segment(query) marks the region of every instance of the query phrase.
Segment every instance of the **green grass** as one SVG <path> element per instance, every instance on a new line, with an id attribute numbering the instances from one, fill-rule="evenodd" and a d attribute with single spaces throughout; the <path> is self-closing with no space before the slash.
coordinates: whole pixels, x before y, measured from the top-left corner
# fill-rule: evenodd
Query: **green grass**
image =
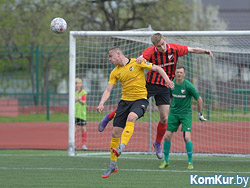
<path id="1" fill-rule="evenodd" d="M 12 117 L 0 116 L 0 122 L 47 122 L 68 122 L 68 114 L 64 113 L 57 113 L 53 114 L 50 114 L 50 118 L 51 119 L 47 120 L 46 114 L 21 114 L 17 116 L 19 117 Z M 104 113 L 99 113 L 95 112 L 97 113 L 88 113 L 88 119 L 95 119 L 98 121 L 100 121 L 103 117 L 106 114 Z"/>
<path id="2" fill-rule="evenodd" d="M 47 120 L 46 118 L 46 114 L 24 114 L 26 115 L 21 114 L 17 116 L 19 117 L 12 117 L 0 116 L 0 122 L 43 122 L 47 121 L 54 122 L 64 122 L 68 121 L 68 114 L 50 114 L 50 120 Z"/>
<path id="3" fill-rule="evenodd" d="M 213 156 L 209 157 L 193 156 L 195 169 L 191 172 L 186 169 L 187 165 L 186 156 L 170 156 L 170 168 L 163 170 L 157 169 L 160 162 L 154 155 L 122 155 L 118 160 L 119 171 L 106 179 L 101 178 L 101 174 L 106 170 L 105 163 L 109 164 L 109 155 L 91 155 L 76 157 L 68 157 L 66 151 L 28 150 L 0 150 L 0 185 L 4 188 L 12 187 L 25 188 L 62 188 L 66 187 L 75 188 L 81 187 L 86 188 L 150 188 L 166 187 L 173 188 L 203 187 L 207 188 L 212 187 L 243 187 L 243 185 L 194 185 L 190 185 L 190 174 L 196 174 L 199 176 L 212 176 L 220 174 L 224 176 L 229 176 L 236 177 L 237 174 L 246 177 L 250 177 L 250 158 L 244 157 L 217 157 Z M 247 187 L 250 188 L 250 179 Z"/>
<path id="4" fill-rule="evenodd" d="M 52 113 L 49 120 L 47 120 L 46 114 L 31 114 L 25 115 L 21 114 L 17 117 L 8 117 L 0 116 L 0 122 L 52 122 L 67 122 L 68 120 L 68 114 L 64 113 L 55 113 L 57 114 Z M 232 110 L 211 110 L 209 113 L 209 121 L 213 121 L 217 122 L 224 121 L 232 122 L 239 121 L 250 121 L 250 113 L 249 111 L 246 115 L 242 110 L 237 110 L 233 115 L 231 111 Z M 95 112 L 88 112 L 88 117 L 87 115 L 88 120 L 91 120 L 100 121 L 106 113 L 100 113 L 93 111 Z M 152 121 L 154 122 L 158 122 L 159 120 L 159 115 L 158 111 L 154 111 L 153 113 L 152 111 Z M 145 113 L 144 117 L 138 120 L 138 121 L 143 122 L 147 122 L 149 118 L 149 112 Z M 193 110 L 193 121 L 199 121 L 197 117 L 197 112 Z M 206 110 L 205 111 L 204 109 L 203 114 L 207 119 L 208 114 Z"/>

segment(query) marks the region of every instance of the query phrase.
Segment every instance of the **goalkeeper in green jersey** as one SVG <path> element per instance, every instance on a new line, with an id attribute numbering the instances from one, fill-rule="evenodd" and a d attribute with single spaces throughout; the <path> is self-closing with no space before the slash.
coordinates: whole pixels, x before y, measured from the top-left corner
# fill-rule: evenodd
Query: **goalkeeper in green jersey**
<path id="1" fill-rule="evenodd" d="M 75 81 L 75 125 L 81 127 L 81 132 L 82 148 L 83 150 L 87 150 L 86 142 L 87 140 L 86 117 L 87 112 L 86 105 L 87 107 L 86 100 L 87 92 L 83 89 L 82 88 L 82 81 L 80 78 L 76 78 Z"/>
<path id="2" fill-rule="evenodd" d="M 194 168 L 193 165 L 192 156 L 193 150 L 193 146 L 191 138 L 192 118 L 191 100 L 193 96 L 196 101 L 197 99 L 197 104 L 198 116 L 200 121 L 206 121 L 202 114 L 202 99 L 192 83 L 185 79 L 186 72 L 185 67 L 181 66 L 176 68 L 176 75 L 174 81 L 175 87 L 171 90 L 170 95 L 172 99 L 170 108 L 170 112 L 168 117 L 167 128 L 164 139 L 164 153 L 165 155 L 163 163 L 158 167 L 162 169 L 169 167 L 169 153 L 171 144 L 171 140 L 173 133 L 177 131 L 181 123 L 182 125 L 182 129 L 184 140 L 186 145 L 186 149 L 188 157 L 188 169 L 191 170 Z"/>

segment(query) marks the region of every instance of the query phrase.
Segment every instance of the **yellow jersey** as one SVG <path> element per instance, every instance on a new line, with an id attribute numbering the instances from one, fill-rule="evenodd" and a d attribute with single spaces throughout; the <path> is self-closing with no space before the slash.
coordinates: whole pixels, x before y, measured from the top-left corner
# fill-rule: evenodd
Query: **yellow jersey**
<path id="1" fill-rule="evenodd" d="M 144 73 L 144 69 L 148 70 L 152 69 L 152 63 L 147 62 L 143 61 L 141 64 L 137 64 L 135 58 L 131 58 L 128 63 L 124 66 L 117 66 L 113 69 L 111 73 L 110 72 L 109 84 L 115 85 L 118 79 L 121 82 L 122 86 L 122 95 L 121 100 L 134 101 L 140 99 L 147 99 L 147 93 L 145 77 Z"/>

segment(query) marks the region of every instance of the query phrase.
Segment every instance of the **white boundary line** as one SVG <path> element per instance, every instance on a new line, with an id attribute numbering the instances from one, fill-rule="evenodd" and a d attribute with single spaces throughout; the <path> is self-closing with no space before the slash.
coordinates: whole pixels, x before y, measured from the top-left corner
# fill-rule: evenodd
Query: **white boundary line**
<path id="1" fill-rule="evenodd" d="M 246 158 L 242 158 L 242 160 L 238 159 L 236 159 L 233 157 L 229 157 L 226 159 L 210 158 L 208 158 L 212 156 L 206 156 L 206 155 L 203 157 L 208 157 L 203 159 L 201 158 L 194 159 L 194 161 L 200 161 L 219 162 L 217 161 L 224 162 L 250 162 L 250 159 Z M 55 155 L 37 154 L 39 155 L 31 154 L 0 154 L 0 157 L 70 157 L 72 156 L 64 155 Z M 120 159 L 124 159 L 143 160 L 152 160 L 163 161 L 161 160 L 160 160 L 155 157 L 143 157 L 137 156 L 139 157 L 133 156 L 128 156 L 132 153 L 128 152 L 127 155 L 123 155 L 118 158 Z M 109 159 L 110 157 L 110 153 L 106 152 L 102 152 L 104 153 L 96 153 L 81 155 L 73 156 L 76 157 L 84 157 L 89 158 L 87 157 L 98 158 L 105 158 Z M 185 158 L 173 158 L 171 157 L 171 161 L 183 161 L 188 160 Z M 186 155 L 177 155 L 171 154 L 171 156 L 187 156 Z M 125 151 L 124 154 L 126 153 Z M 198 156 L 200 156 L 199 154 Z"/>
<path id="2" fill-rule="evenodd" d="M 192 155 L 194 156 L 211 157 L 211 156 L 224 157 L 243 157 L 250 158 L 250 154 L 220 154 L 216 153 L 212 154 L 195 153 Z M 86 156 L 91 155 L 91 156 L 95 155 L 99 156 L 97 155 L 108 155 L 111 153 L 109 152 L 99 152 L 95 153 L 76 153 L 76 156 Z M 137 154 L 142 155 L 155 155 L 155 152 L 148 153 L 142 152 L 123 152 L 123 154 L 128 154 L 129 156 L 129 154 L 133 155 Z M 171 155 L 176 156 L 186 156 L 186 153 L 170 153 L 170 157 Z"/>
<path id="3" fill-rule="evenodd" d="M 161 170 L 143 169 L 119 169 L 119 171 L 136 172 L 157 172 L 180 173 L 217 173 L 224 174 L 222 173 L 233 174 L 250 174 L 250 172 L 243 172 L 225 171 L 204 171 L 186 170 L 163 170 L 165 169 Z M 72 171 L 104 171 L 107 169 L 102 169 L 84 168 L 34 168 L 18 167 L 20 168 L 14 167 L 0 167 L 0 170 L 48 170 L 61 171 L 65 170 Z"/>

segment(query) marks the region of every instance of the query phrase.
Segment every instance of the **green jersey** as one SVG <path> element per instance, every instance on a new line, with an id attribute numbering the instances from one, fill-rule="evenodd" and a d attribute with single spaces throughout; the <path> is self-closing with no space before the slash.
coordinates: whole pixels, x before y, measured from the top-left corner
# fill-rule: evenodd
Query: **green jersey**
<path id="1" fill-rule="evenodd" d="M 86 121 L 87 107 L 86 109 L 87 105 L 85 102 L 85 104 L 79 103 L 81 102 L 76 102 L 75 105 L 75 117 Z M 82 89 L 80 92 L 76 92 L 75 95 L 75 97 L 79 97 L 77 98 L 81 97 L 83 100 L 87 100 L 86 99 L 87 92 L 86 91 Z"/>
<path id="2" fill-rule="evenodd" d="M 184 80 L 181 84 L 177 84 L 174 78 L 174 82 L 175 86 L 173 89 L 171 89 L 170 95 L 172 98 L 170 110 L 170 113 L 175 114 L 187 114 L 192 112 L 191 105 L 191 100 L 193 96 L 196 100 L 199 98 L 199 94 L 192 83 L 185 79 Z"/>

